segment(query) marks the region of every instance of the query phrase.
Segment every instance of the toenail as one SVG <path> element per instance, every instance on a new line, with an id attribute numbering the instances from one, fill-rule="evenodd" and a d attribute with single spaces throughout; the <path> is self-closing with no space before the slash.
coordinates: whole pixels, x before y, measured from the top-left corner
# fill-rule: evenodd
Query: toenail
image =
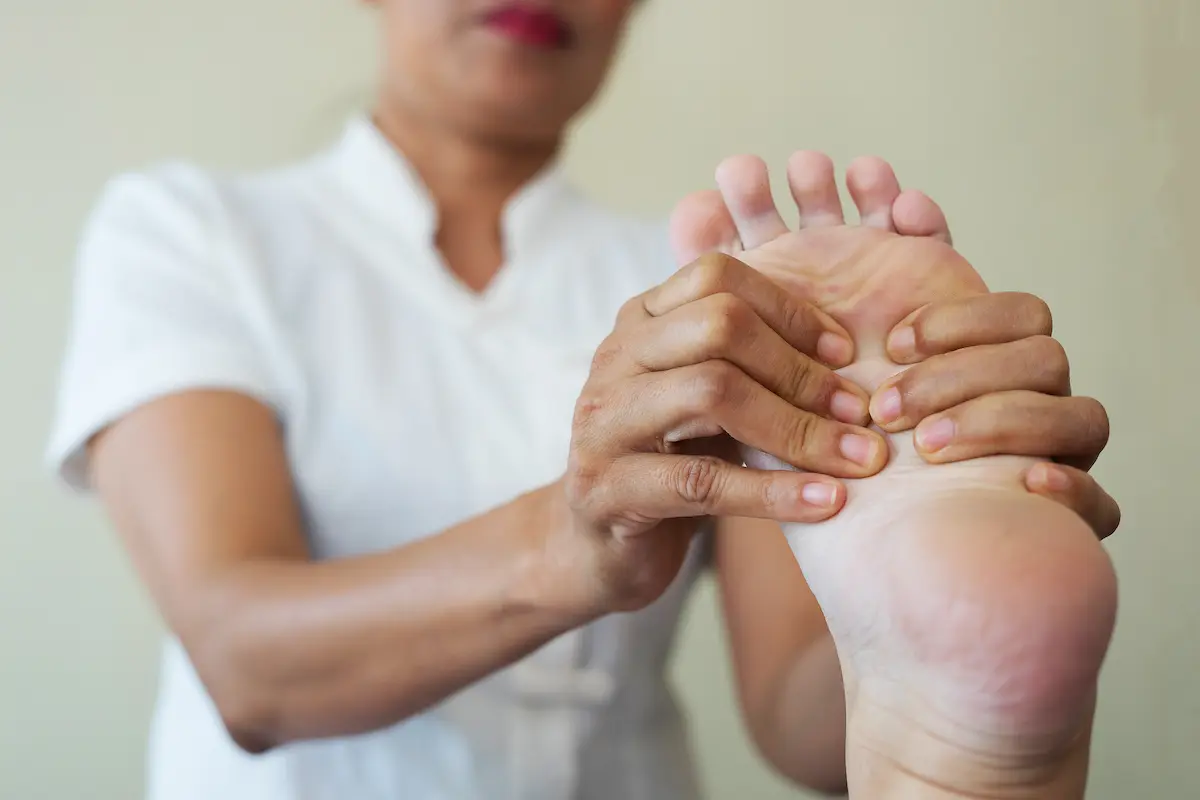
<path id="1" fill-rule="evenodd" d="M 856 434 L 850 434 L 842 437 L 840 444 L 840 451 L 845 458 L 862 466 L 870 466 L 874 460 L 875 453 L 877 449 L 876 441 L 872 437 Z"/>
<path id="2" fill-rule="evenodd" d="M 916 441 L 919 448 L 927 452 L 934 452 L 942 449 L 951 442 L 955 434 L 955 425 L 953 420 L 947 417 L 923 421 L 918 427 L 916 433 Z"/>
<path id="3" fill-rule="evenodd" d="M 902 400 L 900 392 L 897 388 L 891 387 L 880 395 L 874 405 L 872 415 L 877 422 L 887 424 L 900 418 L 902 413 Z"/>

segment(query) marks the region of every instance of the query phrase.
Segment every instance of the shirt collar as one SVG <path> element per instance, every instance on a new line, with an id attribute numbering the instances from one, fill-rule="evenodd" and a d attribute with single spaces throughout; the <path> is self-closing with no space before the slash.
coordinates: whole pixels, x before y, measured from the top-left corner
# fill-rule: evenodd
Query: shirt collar
<path id="1" fill-rule="evenodd" d="M 404 236 L 426 247 L 432 247 L 438 223 L 436 206 L 427 188 L 411 164 L 365 114 L 351 118 L 333 152 L 335 167 L 354 193 Z M 507 258 L 512 258 L 531 249 L 553 229 L 552 219 L 564 209 L 575 196 L 565 178 L 558 162 L 553 162 L 514 194 L 505 205 L 501 226 Z"/>

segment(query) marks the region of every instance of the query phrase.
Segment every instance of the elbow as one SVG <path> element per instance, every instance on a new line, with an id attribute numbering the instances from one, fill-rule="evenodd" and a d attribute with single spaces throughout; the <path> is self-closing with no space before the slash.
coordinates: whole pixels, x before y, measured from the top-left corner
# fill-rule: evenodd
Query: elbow
<path id="1" fill-rule="evenodd" d="M 278 722 L 280 715 L 274 712 L 269 699 L 261 694 L 250 690 L 248 686 L 235 686 L 232 679 L 229 684 L 215 683 L 208 691 L 229 737 L 238 748 L 251 755 L 261 755 L 287 743 L 288 739 Z"/>
<path id="2" fill-rule="evenodd" d="M 250 755 L 261 755 L 287 743 L 289 739 L 282 730 L 279 700 L 270 688 L 271 682 L 260 680 L 254 673 L 253 661 L 246 658 L 224 633 L 214 632 L 205 636 L 201 642 L 194 642 L 187 648 L 196 671 L 229 737 L 238 748 Z"/>
<path id="3" fill-rule="evenodd" d="M 223 724 L 232 742 L 245 753 L 254 756 L 265 754 L 287 742 L 260 716 L 240 705 L 226 703 L 216 700 L 218 710 Z"/>

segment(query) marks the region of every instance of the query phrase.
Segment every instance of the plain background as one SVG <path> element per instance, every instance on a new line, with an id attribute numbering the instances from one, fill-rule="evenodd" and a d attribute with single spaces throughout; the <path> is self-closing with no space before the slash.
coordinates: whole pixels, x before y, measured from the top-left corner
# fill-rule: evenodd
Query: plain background
<path id="1" fill-rule="evenodd" d="M 1117 637 L 1104 676 L 1090 796 L 1104 800 L 1200 797 L 1200 601 L 1192 582 L 1200 556 L 1196 487 L 1200 290 L 1196 242 L 1200 75 L 1200 5 L 1190 0 L 928 0 L 847 2 L 795 0 L 651 0 L 640 14 L 617 76 L 574 140 L 570 168 L 594 193 L 629 210 L 663 214 L 685 191 L 708 186 L 718 158 L 739 151 L 758 152 L 779 168 L 795 147 L 826 149 L 843 166 L 855 155 L 874 153 L 890 158 L 907 184 L 924 188 L 947 208 L 960 247 L 996 288 L 1032 291 L 1048 299 L 1073 362 L 1075 390 L 1103 398 L 1112 416 L 1113 439 L 1096 473 L 1124 505 L 1125 525 L 1111 544 L 1121 577 L 1122 605 Z M 71 258 L 81 220 L 108 175 L 167 157 L 186 157 L 224 168 L 277 164 L 326 143 L 370 93 L 375 55 L 371 14 L 352 0 L 207 0 L 199 4 L 147 0 L 0 0 L 0 364 L 3 383 L 0 449 L 0 796 L 14 800 L 138 797 L 142 748 L 155 683 L 157 622 L 96 507 L 61 494 L 39 467 L 70 296 Z M 709 586 L 695 598 L 677 664 L 712 799 L 793 797 L 752 755 L 731 702 L 726 657 Z"/>

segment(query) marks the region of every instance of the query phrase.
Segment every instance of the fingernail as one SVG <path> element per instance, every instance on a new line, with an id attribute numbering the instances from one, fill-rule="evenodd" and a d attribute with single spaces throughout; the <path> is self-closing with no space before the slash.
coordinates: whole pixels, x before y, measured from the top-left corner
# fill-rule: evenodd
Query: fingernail
<path id="1" fill-rule="evenodd" d="M 902 399 L 898 388 L 892 387 L 883 392 L 874 403 L 872 415 L 875 420 L 880 423 L 889 423 L 899 419 L 902 413 Z"/>
<path id="2" fill-rule="evenodd" d="M 818 339 L 816 347 L 818 357 L 826 364 L 840 366 L 849 362 L 853 354 L 853 347 L 852 343 L 840 335 L 829 332 L 823 332 Z"/>
<path id="3" fill-rule="evenodd" d="M 857 434 L 849 434 L 842 437 L 840 444 L 840 451 L 844 457 L 862 466 L 868 466 L 874 461 L 874 457 L 877 446 L 876 440 L 870 437 Z"/>
<path id="4" fill-rule="evenodd" d="M 947 417 L 942 417 L 922 422 L 918 427 L 916 433 L 916 439 L 918 447 L 927 452 L 935 452 L 943 448 L 951 442 L 955 434 L 955 425 L 953 420 Z"/>
<path id="5" fill-rule="evenodd" d="M 1061 470 L 1047 464 L 1040 464 L 1031 469 L 1029 481 L 1035 489 L 1039 488 L 1051 492 L 1065 492 L 1069 487 L 1070 481 L 1066 474 Z"/>
<path id="6" fill-rule="evenodd" d="M 834 417 L 844 422 L 855 423 L 861 422 L 866 415 L 867 408 L 866 404 L 861 398 L 848 392 L 839 390 L 831 397 L 830 408 Z"/>
<path id="7" fill-rule="evenodd" d="M 890 354 L 896 357 L 907 359 L 915 355 L 916 349 L 915 332 L 913 328 L 907 326 L 894 331 L 889 337 L 887 346 Z"/>
<path id="8" fill-rule="evenodd" d="M 801 493 L 804 501 L 810 505 L 818 507 L 828 507 L 834 504 L 836 496 L 836 487 L 828 484 L 814 482 L 804 486 Z"/>

